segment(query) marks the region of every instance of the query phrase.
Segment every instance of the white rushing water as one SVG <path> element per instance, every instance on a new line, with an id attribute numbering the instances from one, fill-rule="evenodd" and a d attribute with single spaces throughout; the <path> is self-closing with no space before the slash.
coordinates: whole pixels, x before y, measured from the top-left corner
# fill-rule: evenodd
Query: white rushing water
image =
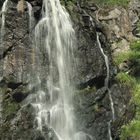
<path id="1" fill-rule="evenodd" d="M 0 31 L 1 29 L 0 34 L 0 57 L 2 57 L 3 53 L 3 37 L 5 33 L 5 15 L 8 8 L 7 6 L 8 2 L 8 0 L 4 0 L 6 1 L 4 2 L 1 10 L 1 21 L 2 19 L 1 23 L 1 27 Z M 0 91 L 0 123 L 2 119 L 1 110 L 2 112 L 2 91 Z M 2 80 L 3 76 L 3 61 L 1 60 L 0 59 L 1 63 L 0 61 L 1 68 L 0 81 Z"/>
<path id="2" fill-rule="evenodd" d="M 43 133 L 43 126 L 46 125 L 53 130 L 57 139 L 62 140 L 70 140 L 74 139 L 75 129 L 74 116 L 73 109 L 72 96 L 73 98 L 74 89 L 72 84 L 72 80 L 74 69 L 73 62 L 74 64 L 74 55 L 73 50 L 75 46 L 75 32 L 72 25 L 70 18 L 64 7 L 62 7 L 59 0 L 44 0 L 42 10 L 42 18 L 37 25 L 35 29 L 35 49 L 38 54 L 36 59 L 38 66 L 36 69 L 36 72 L 34 76 L 37 82 L 32 84 L 35 84 L 30 86 L 34 88 L 34 85 L 40 85 L 36 90 L 37 94 L 36 95 L 32 95 L 31 99 L 35 98 L 35 101 L 32 102 L 32 104 L 36 110 L 36 117 L 39 130 Z M 42 67 L 40 56 L 42 52 L 47 54 L 48 64 L 49 62 L 47 77 L 43 77 L 47 79 L 47 89 L 48 87 L 47 93 L 43 90 L 41 86 L 42 79 L 41 75 L 42 73 L 40 67 Z M 47 94 L 49 94 L 49 100 L 47 100 Z"/>
<path id="3" fill-rule="evenodd" d="M 8 0 L 5 0 L 2 7 L 1 12 L 1 27 L 0 31 L 1 29 L 0 34 L 0 55 L 2 58 L 3 52 L 3 39 L 5 32 L 5 16 L 8 8 L 7 4 L 8 6 Z M 4 68 L 4 64 L 3 64 L 5 62 L 1 62 L 3 63 L 1 64 L 2 65 L 2 69 L 5 69 Z M 3 70 L 2 71 L 1 69 L 2 73 L 0 76 L 3 77 Z"/>
<path id="4" fill-rule="evenodd" d="M 98 46 L 104 58 L 107 70 L 107 75 L 105 81 L 105 86 L 107 87 L 110 101 L 111 108 L 112 114 L 112 120 L 108 122 L 108 127 L 109 139 L 112 140 L 111 131 L 111 121 L 115 119 L 115 113 L 113 100 L 111 94 L 111 92 L 109 88 L 109 72 L 110 74 L 109 65 L 109 61 L 107 55 L 105 54 L 103 49 L 102 48 L 99 38 L 99 34 L 97 32 L 97 40 Z"/>
<path id="5" fill-rule="evenodd" d="M 34 22 L 35 22 L 34 18 L 32 5 L 28 2 L 26 2 L 27 4 L 29 17 L 29 24 L 30 34 L 32 30 L 32 29 L 34 26 Z"/>
<path id="6" fill-rule="evenodd" d="M 5 2 L 3 4 L 1 12 L 2 17 L 1 30 L 1 38 L 2 40 L 5 32 L 5 15 L 8 8 L 7 6 L 8 2 L 8 0 L 5 0 Z"/>

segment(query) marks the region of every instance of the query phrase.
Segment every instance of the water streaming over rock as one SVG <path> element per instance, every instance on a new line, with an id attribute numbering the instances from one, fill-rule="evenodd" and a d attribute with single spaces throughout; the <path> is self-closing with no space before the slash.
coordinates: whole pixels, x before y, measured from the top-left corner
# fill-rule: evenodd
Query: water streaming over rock
<path id="1" fill-rule="evenodd" d="M 75 130 L 73 107 L 72 99 L 74 91 L 73 84 L 73 80 L 72 82 L 74 70 L 74 53 L 73 53 L 75 45 L 75 32 L 72 25 L 70 18 L 64 7 L 62 7 L 59 0 L 44 0 L 42 10 L 42 18 L 37 25 L 35 29 L 35 53 L 37 53 L 35 60 L 37 67 L 33 65 L 33 79 L 30 87 L 36 87 L 35 92 L 38 94 L 34 94 L 28 98 L 27 102 L 30 102 L 32 99 L 32 104 L 36 111 L 37 129 L 43 133 L 44 126 L 49 127 L 53 132 L 57 138 L 54 138 L 54 140 L 71 140 L 74 138 Z M 42 89 L 42 83 L 47 85 L 47 90 Z M 41 59 L 44 53 L 44 59 L 43 63 Z M 47 64 L 49 66 L 43 66 Z M 47 79 L 44 82 L 43 79 Z M 50 133 L 50 138 L 52 135 Z M 34 84 L 34 80 L 36 81 Z"/>
<path id="2" fill-rule="evenodd" d="M 110 90 L 108 86 L 109 86 L 109 74 L 110 74 L 109 70 L 110 72 L 109 67 L 109 61 L 107 56 L 104 52 L 104 50 L 103 50 L 99 39 L 99 35 L 97 31 L 97 40 L 98 46 L 104 58 L 106 66 L 107 71 L 107 75 L 105 81 L 105 86 L 107 87 L 110 101 L 111 108 L 112 114 L 112 118 L 108 123 L 108 127 L 109 139 L 112 140 L 111 131 L 111 121 L 115 119 L 115 114 L 114 105 Z"/>
<path id="3" fill-rule="evenodd" d="M 3 54 L 3 39 L 5 32 L 5 15 L 8 8 L 7 6 L 8 2 L 8 0 L 5 0 L 2 7 L 1 12 L 1 22 L 0 37 L 0 58 L 2 58 Z M 0 82 L 2 80 L 3 76 L 3 65 L 4 63 L 2 59 L 0 59 Z M 0 123 L 2 119 L 1 113 L 2 109 L 1 102 L 2 104 L 2 93 L 1 92 L 3 91 L 0 91 Z"/>
<path id="4" fill-rule="evenodd" d="M 32 5 L 28 2 L 26 2 L 27 4 L 29 17 L 29 26 L 30 34 L 34 26 L 35 19 L 34 18 Z"/>
<path id="5" fill-rule="evenodd" d="M 3 40 L 5 33 L 5 18 L 6 12 L 8 8 L 7 3 L 8 5 L 8 0 L 5 0 L 2 7 L 1 12 L 1 21 L 0 36 L 0 58 L 4 57 L 3 56 Z M 3 74 L 4 69 L 3 71 L 4 68 L 4 62 L 1 58 L 0 62 L 1 60 L 0 65 L 0 76 L 2 80 Z"/>
<path id="6" fill-rule="evenodd" d="M 1 38 L 2 40 L 5 32 L 5 15 L 8 8 L 7 6 L 8 2 L 8 0 L 5 0 L 5 2 L 3 4 L 1 12 L 2 16 L 1 30 Z"/>
<path id="7" fill-rule="evenodd" d="M 109 62 L 107 55 L 105 54 L 100 42 L 99 35 L 98 31 L 96 34 L 97 34 L 97 43 L 100 50 L 104 58 L 107 71 L 107 72 L 104 84 L 105 86 L 108 90 L 109 97 L 111 108 L 112 114 L 112 118 L 108 123 L 108 129 L 109 139 L 112 140 L 111 131 L 111 124 L 112 120 L 116 119 L 115 118 L 115 112 L 113 100 L 111 94 L 111 92 L 109 88 L 109 80 L 110 76 L 108 75 L 110 75 Z M 93 18 L 84 10 L 83 10 L 85 14 L 89 16 L 90 18 L 91 24 L 94 28 L 94 25 Z M 79 4 L 78 2 L 78 7 L 80 7 Z"/>

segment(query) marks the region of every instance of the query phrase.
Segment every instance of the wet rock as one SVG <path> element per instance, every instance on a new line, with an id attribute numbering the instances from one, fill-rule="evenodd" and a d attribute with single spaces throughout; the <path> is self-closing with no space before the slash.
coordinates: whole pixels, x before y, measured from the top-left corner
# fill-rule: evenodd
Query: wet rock
<path id="1" fill-rule="evenodd" d="M 9 87 L 7 88 L 15 89 L 19 87 L 19 86 L 23 84 L 24 83 L 17 83 L 9 82 L 7 86 Z"/>
<path id="2" fill-rule="evenodd" d="M 34 6 L 33 9 L 35 18 L 38 20 L 40 19 L 41 13 L 40 15 L 42 7 L 38 6 Z"/>
<path id="3" fill-rule="evenodd" d="M 140 31 L 139 27 L 134 29 L 133 30 L 132 32 L 135 37 L 140 38 Z"/>
<path id="4" fill-rule="evenodd" d="M 96 76 L 96 77 L 93 77 L 94 78 L 90 77 L 91 79 L 90 79 L 89 80 L 87 79 L 87 81 L 84 82 L 84 83 L 82 83 L 77 87 L 78 89 L 82 89 L 85 88 L 89 86 L 89 87 L 95 86 L 97 89 L 102 88 L 104 86 L 104 81 L 105 81 L 106 76 Z M 86 80 L 86 79 L 85 79 Z"/>
<path id="5" fill-rule="evenodd" d="M 82 15 L 83 21 L 85 24 L 84 23 L 85 27 L 90 27 L 91 25 L 90 17 L 87 15 Z"/>
<path id="6" fill-rule="evenodd" d="M 0 3 L 0 8 L 1 8 L 5 0 L 1 0 Z"/>
<path id="7" fill-rule="evenodd" d="M 24 100 L 27 96 L 27 92 L 26 94 L 21 92 L 17 92 L 12 95 L 12 96 L 15 101 L 19 103 Z"/>
<path id="8" fill-rule="evenodd" d="M 41 136 L 39 136 L 34 140 L 45 140 L 45 137 Z"/>
<path id="9" fill-rule="evenodd" d="M 77 44 L 75 56 L 76 56 L 77 68 L 77 73 L 72 78 L 78 86 L 78 90 L 83 90 L 81 94 L 77 94 L 74 100 L 75 106 L 75 110 L 77 118 L 77 128 L 79 132 L 83 131 L 88 135 L 85 139 L 90 140 L 89 136 L 96 140 L 109 140 L 108 129 L 108 123 L 111 119 L 112 115 L 108 91 L 104 86 L 104 81 L 106 77 L 106 68 L 104 60 L 100 50 L 97 45 L 97 40 L 96 31 L 101 33 L 100 39 L 102 46 L 109 58 L 110 72 L 111 76 L 114 76 L 112 70 L 114 67 L 111 62 L 111 52 L 109 42 L 115 43 L 113 50 L 118 51 L 122 51 L 122 48 L 128 50 L 129 48 L 129 39 L 132 37 L 130 31 L 131 22 L 135 23 L 136 18 L 133 18 L 134 13 L 131 13 L 132 20 L 130 23 L 128 13 L 124 8 L 109 9 L 107 12 L 105 8 L 96 18 L 94 11 L 98 10 L 98 7 L 92 2 L 87 1 L 88 5 L 83 1 L 81 0 L 81 8 L 84 8 L 88 14 L 83 14 L 83 10 L 79 10 L 77 6 L 72 3 L 65 8 L 70 12 L 77 38 Z M 3 59 L 6 65 L 6 68 L 4 74 L 6 78 L 13 74 L 14 80 L 3 80 L 0 82 L 0 86 L 3 87 L 4 99 L 3 106 L 4 110 L 3 115 L 4 119 L 0 132 L 0 139 L 5 140 L 32 140 L 57 139 L 54 131 L 46 125 L 43 126 L 43 134 L 37 129 L 35 109 L 32 104 L 27 104 L 23 107 L 23 102 L 25 103 L 28 96 L 36 91 L 38 85 L 36 85 L 29 91 L 27 87 L 30 79 L 26 78 L 30 75 L 31 66 L 36 64 L 34 63 L 33 56 L 38 57 L 35 55 L 41 55 L 44 60 L 42 64 L 44 65 L 48 65 L 47 56 L 41 53 L 35 54 L 31 44 L 29 29 L 29 17 L 27 8 L 21 17 L 17 12 L 16 7 L 18 0 L 11 0 L 10 6 L 6 15 L 6 33 L 4 40 L 4 52 Z M 130 114 L 124 114 L 129 108 L 128 104 L 131 96 L 128 88 L 124 88 L 119 85 L 113 84 L 114 80 L 111 84 L 111 94 L 114 102 L 116 119 L 115 122 L 120 122 L 121 118 L 124 122 L 123 116 Z M 28 0 L 33 7 L 34 15 L 36 19 L 35 25 L 41 17 L 42 0 Z M 118 136 L 117 130 L 121 127 L 118 123 L 112 125 L 112 131 L 114 138 Z M 41 65 L 41 76 L 45 77 L 49 71 Z M 47 91 L 46 82 L 42 80 L 41 86 Z M 91 16 L 92 14 L 94 25 L 91 26 L 90 14 Z M 122 45 L 116 45 L 116 41 L 121 41 Z M 58 91 L 53 92 L 57 95 Z M 48 96 L 46 100 L 50 100 Z"/>
<path id="10" fill-rule="evenodd" d="M 124 60 L 126 61 L 122 61 L 124 62 L 120 64 L 119 67 L 120 71 L 122 71 L 126 72 L 130 70 L 132 68 L 133 64 L 131 60 Z"/>
<path id="11" fill-rule="evenodd" d="M 79 130 L 85 132 L 90 135 L 93 136 L 94 136 L 95 139 L 99 139 L 99 140 L 103 139 L 102 135 L 103 136 L 104 135 L 104 139 L 108 139 L 108 136 L 105 134 L 107 129 L 107 123 L 103 121 L 103 117 L 105 121 L 107 118 L 109 114 L 106 114 L 106 113 L 109 108 L 109 106 L 104 102 L 107 102 L 108 101 L 107 96 L 107 89 L 105 87 L 98 90 L 96 91 L 98 92 L 92 92 L 88 94 L 86 93 L 81 95 L 76 98 L 76 102 L 78 106 L 76 112 L 76 113 L 78 120 Z"/>

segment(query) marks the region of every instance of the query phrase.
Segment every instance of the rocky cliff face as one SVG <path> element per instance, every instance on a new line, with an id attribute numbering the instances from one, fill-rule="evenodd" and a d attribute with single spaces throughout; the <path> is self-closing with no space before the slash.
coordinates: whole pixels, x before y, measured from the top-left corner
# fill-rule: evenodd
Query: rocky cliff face
<path id="1" fill-rule="evenodd" d="M 127 87 L 122 85 L 116 81 L 115 76 L 118 70 L 119 70 L 113 63 L 112 57 L 123 50 L 119 48 L 123 45 L 124 51 L 129 49 L 130 40 L 135 37 L 139 37 L 137 30 L 136 22 L 139 22 L 139 2 L 135 1 L 131 3 L 128 9 L 120 7 L 106 9 L 104 8 L 100 8 L 93 2 L 86 2 L 82 1 L 79 3 L 65 2 L 65 5 L 71 16 L 76 33 L 77 39 L 77 46 L 75 55 L 77 60 L 77 73 L 74 75 L 77 89 L 74 101 L 75 101 L 75 112 L 78 119 L 77 129 L 81 132 L 85 131 L 88 135 L 86 139 L 89 140 L 91 135 L 94 140 L 109 140 L 108 124 L 112 118 L 111 104 L 108 91 L 104 84 L 106 76 L 106 68 L 105 61 L 97 42 L 97 31 L 99 36 L 102 47 L 109 59 L 110 73 L 109 86 L 114 105 L 115 113 L 115 120 L 111 124 L 111 129 L 113 140 L 118 140 L 120 132 L 119 130 L 122 125 L 134 117 L 134 106 L 129 103 L 131 98 L 130 89 Z M 0 83 L 0 93 L 2 96 L 2 120 L 0 123 L 0 140 L 43 140 L 49 137 L 50 130 L 44 125 L 43 135 L 36 129 L 35 114 L 35 112 L 31 104 L 23 106 L 24 102 L 30 95 L 34 89 L 29 90 L 28 85 L 29 80 L 28 77 L 32 65 L 35 65 L 34 61 L 36 54 L 32 46 L 34 28 L 41 17 L 42 0 L 27 0 L 32 6 L 35 20 L 30 31 L 29 24 L 29 10 L 26 3 L 23 15 L 17 12 L 17 0 L 9 0 L 8 5 L 8 9 L 6 13 L 5 32 L 4 38 L 2 46 L 3 46 L 2 54 L 0 60 L 3 65 L 0 69 L 4 76 Z M 46 57 L 42 53 L 42 63 L 47 62 Z M 0 7 L 1 7 L 4 1 L 0 1 Z"/>

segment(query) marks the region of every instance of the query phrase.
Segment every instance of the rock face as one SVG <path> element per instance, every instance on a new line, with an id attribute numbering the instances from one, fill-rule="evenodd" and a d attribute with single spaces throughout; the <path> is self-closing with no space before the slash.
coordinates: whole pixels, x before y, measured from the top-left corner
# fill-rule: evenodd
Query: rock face
<path id="1" fill-rule="evenodd" d="M 93 138 L 93 140 L 109 140 L 108 123 L 112 118 L 111 104 L 110 101 L 108 91 L 104 86 L 104 82 L 106 77 L 106 67 L 104 58 L 97 44 L 97 37 L 96 33 L 99 32 L 100 36 L 100 41 L 105 52 L 108 56 L 110 69 L 110 90 L 114 104 L 115 112 L 115 119 L 112 123 L 112 134 L 113 140 L 119 140 L 119 128 L 126 122 L 133 118 L 133 107 L 128 103 L 131 97 L 129 88 L 121 85 L 114 80 L 115 72 L 115 68 L 112 63 L 111 51 L 113 50 L 113 56 L 118 51 L 119 53 L 119 47 L 116 42 L 120 40 L 125 49 L 129 49 L 129 41 L 134 37 L 131 31 L 132 27 L 134 36 L 139 36 L 136 32 L 136 28 L 135 23 L 139 21 L 139 16 L 133 10 L 139 10 L 134 3 L 131 3 L 128 11 L 123 8 L 116 8 L 107 10 L 105 9 L 100 9 L 93 3 L 87 3 L 85 7 L 83 0 L 79 5 L 66 3 L 66 7 L 70 14 L 75 28 L 77 39 L 77 46 L 75 54 L 77 62 L 77 72 L 73 77 L 75 78 L 77 90 L 74 101 L 75 101 L 75 113 L 78 119 L 77 128 L 79 132 L 88 134 L 87 140 Z M 29 28 L 29 17 L 28 8 L 25 2 L 25 9 L 22 15 L 17 12 L 17 4 L 18 0 L 9 0 L 8 6 L 8 10 L 6 14 L 5 34 L 3 42 L 4 49 L 2 57 L 0 61 L 4 61 L 4 79 L 1 80 L 0 85 L 0 93 L 3 97 L 2 108 L 3 106 L 2 116 L 2 120 L 0 123 L 0 140 L 45 140 L 45 138 L 52 140 L 49 136 L 54 131 L 45 126 L 43 128 L 45 133 L 41 134 L 36 128 L 35 115 L 35 111 L 30 103 L 26 106 L 22 106 L 24 101 L 28 98 L 33 91 L 28 89 L 28 74 L 30 74 L 31 65 L 34 65 L 34 58 L 36 55 L 32 46 L 32 35 Z M 34 27 L 41 17 L 42 0 L 27 0 L 32 5 L 35 21 L 32 30 L 33 33 Z M 47 59 L 42 53 L 43 58 L 42 62 Z M 0 1 L 0 8 L 4 2 Z"/>

